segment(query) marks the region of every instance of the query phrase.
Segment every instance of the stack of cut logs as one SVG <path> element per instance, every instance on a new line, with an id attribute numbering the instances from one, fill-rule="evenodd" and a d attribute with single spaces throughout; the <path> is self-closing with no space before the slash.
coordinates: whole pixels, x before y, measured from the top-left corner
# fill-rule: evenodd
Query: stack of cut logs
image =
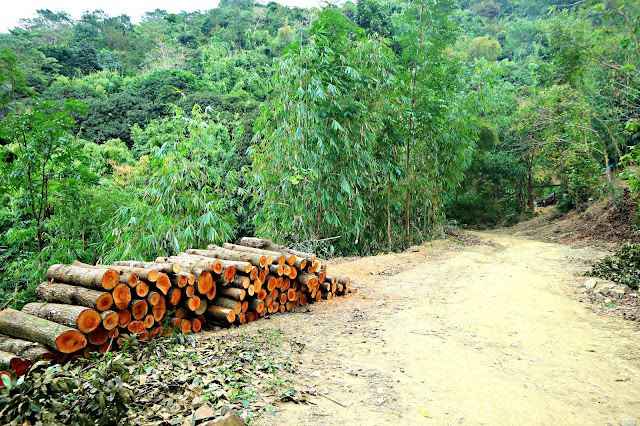
<path id="1" fill-rule="evenodd" d="M 311 302 L 350 293 L 350 278 L 327 275 L 327 266 L 312 253 L 296 251 L 259 238 L 243 238 L 240 245 L 224 243 L 222 247 L 210 244 L 205 250 L 190 249 L 175 256 L 157 258 L 155 262 L 119 261 L 109 265 L 88 265 L 76 261 L 70 265 L 55 264 L 47 270 L 47 280 L 36 289 L 36 294 L 45 303 L 29 303 L 20 311 L 6 309 L 0 312 L 0 374 L 20 376 L 26 372 L 32 363 L 40 359 L 54 359 L 59 362 L 89 356 L 94 352 L 105 352 L 116 348 L 133 334 L 140 340 L 147 340 L 176 331 L 197 333 L 206 321 L 222 325 L 243 324 L 273 313 L 281 313 Z"/>

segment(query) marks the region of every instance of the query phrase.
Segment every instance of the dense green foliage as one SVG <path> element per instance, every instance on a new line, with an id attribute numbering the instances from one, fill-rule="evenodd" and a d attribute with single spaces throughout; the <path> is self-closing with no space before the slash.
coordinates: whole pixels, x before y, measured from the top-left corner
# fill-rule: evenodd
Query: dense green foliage
<path id="1" fill-rule="evenodd" d="M 111 17 L 100 11 L 86 12 L 77 22 L 64 13 L 42 10 L 0 39 L 0 304 L 27 302 L 48 264 L 76 259 L 90 263 L 121 258 L 150 259 L 194 246 L 257 234 L 328 254 L 360 254 L 401 249 L 427 238 L 445 218 L 473 226 L 494 226 L 515 222 L 533 210 L 534 200 L 554 190 L 565 194 L 563 206 L 584 208 L 589 200 L 610 195 L 619 163 L 639 163 L 632 149 L 640 136 L 638 4 L 621 0 L 591 1 L 569 5 L 555 0 L 518 1 L 512 0 L 423 0 L 411 2 L 364 0 L 318 9 L 290 9 L 274 3 L 259 5 L 247 1 L 227 0 L 211 11 L 175 14 L 152 10 L 136 25 L 127 16 Z M 631 168 L 627 173 L 632 191 L 640 192 Z"/>
<path id="2" fill-rule="evenodd" d="M 640 281 L 640 248 L 637 244 L 626 242 L 618 249 L 614 255 L 610 255 L 598 261 L 594 264 L 590 275 L 596 276 L 626 285 L 633 289 L 638 289 Z"/>

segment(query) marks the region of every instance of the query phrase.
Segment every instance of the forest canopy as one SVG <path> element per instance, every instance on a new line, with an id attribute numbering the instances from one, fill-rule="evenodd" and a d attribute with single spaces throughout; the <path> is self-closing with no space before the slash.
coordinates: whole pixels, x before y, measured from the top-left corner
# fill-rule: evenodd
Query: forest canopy
<path id="1" fill-rule="evenodd" d="M 621 0 L 568 3 L 551 0 L 485 0 L 479 1 L 423 0 L 411 2 L 364 0 L 316 9 L 287 8 L 275 3 L 225 0 L 209 11 L 172 14 L 160 9 L 148 12 L 137 25 L 126 15 L 112 17 L 99 10 L 88 11 L 76 21 L 63 11 L 42 10 L 0 38 L 0 305 L 28 302 L 47 265 L 78 260 L 92 264 L 122 257 L 147 260 L 197 246 L 256 235 L 327 255 L 355 255 L 403 249 L 432 237 L 440 225 L 451 222 L 472 226 L 496 226 L 518 222 L 532 213 L 534 201 L 554 191 L 560 195 L 560 209 L 584 208 L 588 200 L 621 197 L 617 176 L 624 166 L 640 162 L 640 151 L 634 150 L 640 136 L 640 4 Z M 625 170 L 631 192 L 640 193 L 640 182 L 632 167 Z"/>

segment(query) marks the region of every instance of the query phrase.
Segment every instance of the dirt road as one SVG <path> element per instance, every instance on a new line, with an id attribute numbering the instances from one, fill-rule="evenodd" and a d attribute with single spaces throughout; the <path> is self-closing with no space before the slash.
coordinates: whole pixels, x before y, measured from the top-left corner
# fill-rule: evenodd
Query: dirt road
<path id="1" fill-rule="evenodd" d="M 277 418 L 264 419 L 263 424 L 407 424 L 489 424 L 506 425 L 539 424 L 593 425 L 617 424 L 621 419 L 633 417 L 640 423 L 640 334 L 636 323 L 593 313 L 575 296 L 585 278 L 578 275 L 587 268 L 586 262 L 603 254 L 594 250 L 528 240 L 511 235 L 475 234 L 492 245 L 457 246 L 443 241 L 421 247 L 419 252 L 370 257 L 331 266 L 333 273 L 349 275 L 364 284 L 357 294 L 311 306 L 310 312 L 275 317 L 267 327 L 280 328 L 307 346 L 295 360 L 301 362 L 298 388 L 324 396 L 310 396 L 310 404 L 285 403 L 277 406 Z"/>

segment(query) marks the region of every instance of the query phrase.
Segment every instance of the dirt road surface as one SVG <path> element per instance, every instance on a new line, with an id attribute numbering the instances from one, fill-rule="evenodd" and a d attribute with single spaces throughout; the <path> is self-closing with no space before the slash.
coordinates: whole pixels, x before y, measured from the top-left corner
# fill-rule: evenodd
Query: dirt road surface
<path id="1" fill-rule="evenodd" d="M 640 422 L 640 335 L 637 323 L 591 312 L 577 298 L 589 261 L 604 254 L 595 249 L 540 242 L 509 235 L 479 233 L 474 235 L 491 244 L 464 246 L 442 241 L 420 247 L 420 251 L 364 258 L 330 266 L 332 273 L 348 275 L 363 285 L 356 294 L 313 305 L 308 313 L 278 316 L 269 322 L 268 328 L 281 328 L 306 347 L 295 359 L 300 362 L 297 388 L 310 392 L 309 404 L 282 403 L 276 407 L 277 417 L 262 419 L 263 424 L 322 424 L 365 425 L 386 424 L 607 425 L 617 425 L 620 419 L 632 417 Z M 265 327 L 261 320 L 248 326 Z"/>

